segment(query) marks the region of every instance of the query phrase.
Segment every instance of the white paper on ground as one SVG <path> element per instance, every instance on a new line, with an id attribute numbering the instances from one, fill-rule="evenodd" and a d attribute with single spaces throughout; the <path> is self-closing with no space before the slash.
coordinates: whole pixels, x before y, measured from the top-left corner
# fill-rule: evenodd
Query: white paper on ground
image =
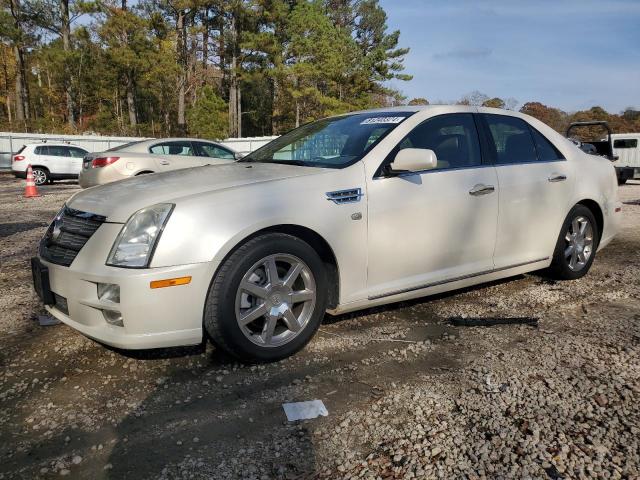
<path id="1" fill-rule="evenodd" d="M 325 406 L 321 400 L 313 400 L 304 402 L 286 403 L 282 404 L 284 410 L 287 417 L 288 421 L 292 421 L 308 419 L 312 419 L 321 416 L 328 416 L 328 412 Z"/>
<path id="2" fill-rule="evenodd" d="M 59 321 L 59 320 L 54 317 L 45 315 L 40 315 L 36 318 L 38 318 L 39 324 L 41 326 L 47 326 L 56 325 L 62 322 Z"/>

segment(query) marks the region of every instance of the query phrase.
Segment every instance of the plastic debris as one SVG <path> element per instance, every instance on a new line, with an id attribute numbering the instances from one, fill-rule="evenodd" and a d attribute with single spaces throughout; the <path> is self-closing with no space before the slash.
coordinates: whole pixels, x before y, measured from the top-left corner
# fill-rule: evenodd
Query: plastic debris
<path id="1" fill-rule="evenodd" d="M 59 320 L 54 317 L 46 315 L 38 315 L 37 318 L 40 326 L 49 326 L 56 325 L 61 323 Z"/>
<path id="2" fill-rule="evenodd" d="M 321 400 L 314 400 L 310 401 L 290 403 L 285 403 L 282 405 L 288 420 L 289 421 L 303 420 L 316 418 L 320 416 L 328 416 L 328 411 Z"/>

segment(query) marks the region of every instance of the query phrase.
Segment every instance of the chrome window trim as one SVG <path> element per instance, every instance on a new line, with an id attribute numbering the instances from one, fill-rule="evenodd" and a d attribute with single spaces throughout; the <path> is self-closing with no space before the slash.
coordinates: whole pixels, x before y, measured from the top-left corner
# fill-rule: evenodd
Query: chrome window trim
<path id="1" fill-rule="evenodd" d="M 392 175 L 378 175 L 373 177 L 373 180 L 388 179 L 418 175 L 435 173 L 451 171 L 458 171 L 476 169 L 493 167 L 496 165 L 488 164 L 482 164 L 480 165 L 471 166 L 463 167 L 451 167 L 431 169 L 427 170 L 413 171 L 409 171 Z"/>

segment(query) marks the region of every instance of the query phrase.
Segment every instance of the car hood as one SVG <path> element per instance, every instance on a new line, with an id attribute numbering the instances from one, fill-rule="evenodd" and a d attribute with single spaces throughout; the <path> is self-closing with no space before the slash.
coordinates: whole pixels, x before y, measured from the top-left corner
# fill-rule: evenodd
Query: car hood
<path id="1" fill-rule="evenodd" d="M 105 216 L 109 222 L 125 222 L 133 213 L 142 208 L 159 203 L 174 203 L 183 197 L 222 191 L 249 185 L 323 173 L 326 169 L 278 164 L 236 162 L 217 165 L 210 165 L 155 174 L 139 176 L 124 180 L 90 188 L 80 192 L 67 201 L 67 206 L 74 209 Z"/>

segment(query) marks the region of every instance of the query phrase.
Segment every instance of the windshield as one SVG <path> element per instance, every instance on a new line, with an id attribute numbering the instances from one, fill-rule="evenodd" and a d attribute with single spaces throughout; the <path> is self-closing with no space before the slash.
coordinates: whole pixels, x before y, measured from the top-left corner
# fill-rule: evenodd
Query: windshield
<path id="1" fill-rule="evenodd" d="M 304 125 L 274 140 L 243 158 L 241 162 L 279 163 L 326 168 L 343 168 L 356 162 L 379 141 L 414 112 L 368 112 L 324 119 Z"/>

